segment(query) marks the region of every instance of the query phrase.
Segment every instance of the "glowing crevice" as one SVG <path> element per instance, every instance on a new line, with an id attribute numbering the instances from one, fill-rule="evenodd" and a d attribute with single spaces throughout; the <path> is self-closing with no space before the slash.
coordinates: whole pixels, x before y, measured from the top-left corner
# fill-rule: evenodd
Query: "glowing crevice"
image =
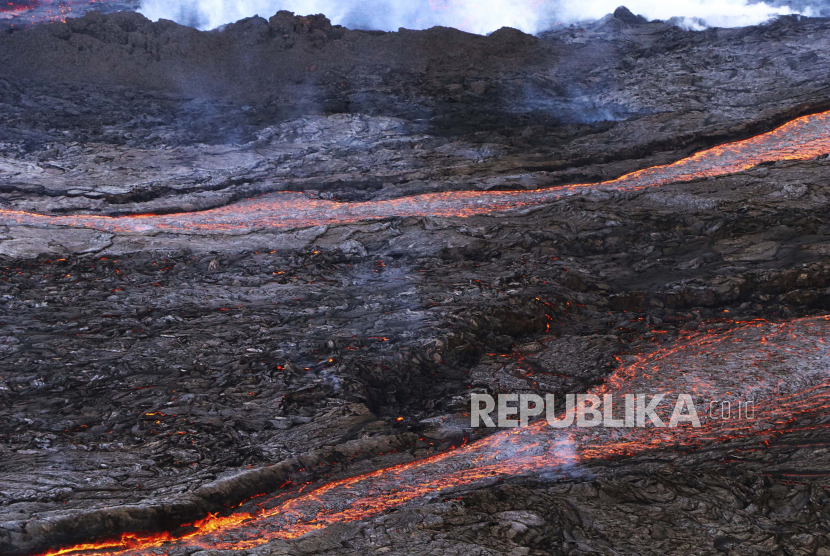
<path id="1" fill-rule="evenodd" d="M 738 173 L 764 163 L 789 160 L 806 160 L 830 153 L 830 111 L 799 118 L 768 133 L 745 140 L 717 146 L 671 164 L 652 167 L 630 173 L 616 179 L 595 184 L 580 184 L 534 191 L 472 191 L 433 193 L 390 200 L 361 202 L 341 202 L 312 199 L 301 193 L 276 193 L 221 208 L 192 213 L 112 217 L 92 215 L 50 216 L 21 211 L 0 210 L 0 224 L 38 226 L 72 226 L 124 233 L 161 232 L 206 234 L 228 232 L 243 232 L 258 229 L 281 230 L 314 226 L 343 224 L 394 217 L 424 216 L 443 217 L 463 217 L 532 207 L 591 190 L 620 191 L 634 191 L 654 188 L 668 184 Z"/>
<path id="2" fill-rule="evenodd" d="M 741 392 L 735 400 L 754 400 L 754 419 L 712 419 L 701 415 L 702 427 L 612 429 L 571 427 L 557 431 L 541 421 L 529 427 L 504 431 L 450 452 L 326 484 L 287 500 L 278 496 L 258 503 L 260 510 L 223 516 L 214 515 L 191 525 L 196 530 L 174 540 L 170 534 L 124 534 L 120 539 L 68 547 L 41 555 L 86 554 L 94 550 L 110 554 L 137 556 L 155 554 L 176 547 L 233 550 L 247 549 L 279 539 L 293 539 L 334 524 L 365 519 L 451 487 L 471 485 L 496 477 L 551 471 L 578 476 L 583 465 L 660 450 L 693 450 L 732 440 L 750 439 L 760 445 L 773 437 L 799 430 L 798 419 L 827 413 L 830 408 L 830 350 L 824 340 L 830 331 L 830 317 L 812 317 L 774 324 L 763 320 L 736 324 L 732 330 L 690 335 L 667 347 L 637 358 L 634 362 L 619 368 L 605 384 L 591 391 L 596 394 L 650 393 L 691 394 L 699 408 L 714 397 Z"/>

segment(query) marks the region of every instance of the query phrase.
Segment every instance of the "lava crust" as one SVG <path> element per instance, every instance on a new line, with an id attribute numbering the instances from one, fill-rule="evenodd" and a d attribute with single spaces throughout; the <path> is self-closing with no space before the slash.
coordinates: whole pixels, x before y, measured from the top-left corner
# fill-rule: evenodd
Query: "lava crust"
<path id="1" fill-rule="evenodd" d="M 507 27 L 485 37 L 444 28 L 392 33 L 356 31 L 332 25 L 324 16 L 251 18 L 208 33 L 122 11 L 0 33 L 0 553 L 15 556 L 73 554 L 266 555 L 287 554 L 830 554 L 828 316 L 830 309 L 830 24 L 826 19 L 783 18 L 759 27 L 689 31 L 620 11 L 598 22 L 530 36 Z M 551 429 L 542 420 L 508 431 L 470 428 L 471 394 L 616 394 L 647 391 L 755 401 L 753 420 L 704 419 L 701 429 Z"/>

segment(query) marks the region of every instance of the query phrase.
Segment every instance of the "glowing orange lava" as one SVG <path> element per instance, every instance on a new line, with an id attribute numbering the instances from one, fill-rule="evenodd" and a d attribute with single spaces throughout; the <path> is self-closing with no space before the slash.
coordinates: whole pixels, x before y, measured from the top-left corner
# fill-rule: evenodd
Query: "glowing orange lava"
<path id="1" fill-rule="evenodd" d="M 95 5 L 105 0 L 27 0 L 5 3 L 0 7 L 0 19 L 18 19 L 23 20 L 25 25 L 58 21 L 64 21 L 72 15 L 73 5 L 81 4 L 90 6 L 93 10 Z"/>
<path id="2" fill-rule="evenodd" d="M 114 232 L 142 232 L 209 233 L 243 231 L 255 229 L 280 229 L 339 224 L 393 217 L 421 216 L 462 217 L 530 207 L 590 190 L 630 191 L 657 187 L 667 184 L 730 174 L 749 169 L 761 163 L 786 160 L 805 160 L 830 153 L 830 111 L 799 118 L 763 135 L 709 149 L 671 164 L 653 167 L 630 173 L 617 179 L 595 184 L 581 184 L 535 191 L 474 191 L 435 193 L 390 200 L 350 203 L 312 199 L 301 193 L 276 193 L 226 207 L 195 213 L 115 217 L 99 216 L 47 216 L 22 211 L 0 210 L 0 224 L 39 226 L 78 226 Z"/>
<path id="3" fill-rule="evenodd" d="M 20 1 L 0 3 L 0 13 L 16 13 L 33 9 L 39 5 L 38 0 L 29 0 L 25 1 Z"/>
<path id="4" fill-rule="evenodd" d="M 759 444 L 774 436 L 798 430 L 800 418 L 825 414 L 830 407 L 830 350 L 824 339 L 830 332 L 830 317 L 814 317 L 773 324 L 763 320 L 737 324 L 732 330 L 691 335 L 668 347 L 637 358 L 634 362 L 621 367 L 593 394 L 658 393 L 690 393 L 698 407 L 729 393 L 735 401 L 754 400 L 753 418 L 734 419 L 702 413 L 700 427 L 611 429 L 607 428 L 581 428 L 551 429 L 544 420 L 525 428 L 507 430 L 447 453 L 323 485 L 288 500 L 276 497 L 257 504 L 261 509 L 253 513 L 242 512 L 225 517 L 213 516 L 194 524 L 195 531 L 174 540 L 169 534 L 125 535 L 115 541 L 77 545 L 43 555 L 86 554 L 92 550 L 121 555 L 161 554 L 176 546 L 240 551 L 278 539 L 295 538 L 333 524 L 364 519 L 451 487 L 474 484 L 502 476 L 544 472 L 579 473 L 581 465 L 658 450 L 695 449 L 732 439 L 748 438 Z"/>

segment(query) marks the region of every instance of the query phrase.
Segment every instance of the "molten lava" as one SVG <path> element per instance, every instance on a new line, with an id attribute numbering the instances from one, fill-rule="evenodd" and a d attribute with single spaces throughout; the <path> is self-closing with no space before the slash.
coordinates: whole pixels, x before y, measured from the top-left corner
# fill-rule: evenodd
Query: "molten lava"
<path id="1" fill-rule="evenodd" d="M 830 350 L 824 339 L 830 334 L 830 317 L 815 317 L 774 324 L 763 320 L 737 324 L 732 330 L 691 335 L 668 347 L 643 356 L 617 370 L 606 383 L 592 393 L 691 393 L 699 404 L 728 393 L 736 400 L 755 401 L 754 418 L 724 419 L 701 414 L 702 427 L 613 429 L 587 428 L 552 429 L 543 421 L 524 428 L 507 430 L 451 452 L 338 481 L 303 492 L 288 500 L 282 495 L 257 504 L 259 511 L 236 513 L 226 517 L 214 516 L 193 524 L 194 531 L 175 539 L 169 534 L 124 534 L 120 539 L 68 547 L 43 555 L 86 554 L 93 550 L 122 555 L 162 554 L 171 549 L 188 547 L 233 550 L 250 548 L 277 539 L 295 538 L 330 525 L 364 519 L 451 487 L 473 485 L 502 476 L 549 471 L 578 472 L 580 465 L 659 450 L 695 449 L 734 439 L 750 439 L 761 444 L 772 437 L 799 430 L 799 419 L 824 414 L 830 409 Z"/>
<path id="2" fill-rule="evenodd" d="M 10 1 L 0 4 L 0 13 L 18 12 L 33 9 L 40 4 L 39 0 L 13 0 L 15 1 Z"/>
<path id="3" fill-rule="evenodd" d="M 351 203 L 317 200 L 298 193 L 276 193 L 226 207 L 195 213 L 115 217 L 83 215 L 73 216 L 47 216 L 22 211 L 0 210 L 0 224 L 40 226 L 48 225 L 85 227 L 114 232 L 142 232 L 165 231 L 180 233 L 209 233 L 242 231 L 260 228 L 280 229 L 339 224 L 393 217 L 421 216 L 462 217 L 523 208 L 549 202 L 589 190 L 632 191 L 662 186 L 667 184 L 725 175 L 747 170 L 761 163 L 788 160 L 805 160 L 830 153 L 830 111 L 799 118 L 763 135 L 711 148 L 671 164 L 653 167 L 630 173 L 616 179 L 596 184 L 580 184 L 544 190 L 503 192 L 471 191 L 426 194 L 392 200 Z"/>
<path id="4" fill-rule="evenodd" d="M 55 22 L 65 22 L 68 17 L 81 17 L 87 12 L 95 10 L 130 9 L 129 5 L 122 3 L 115 4 L 115 0 L 0 0 L 0 22 L 7 20 L 12 21 L 8 25 L 12 28 L 21 28 L 37 24 Z"/>
<path id="5" fill-rule="evenodd" d="M 22 19 L 25 23 L 25 25 L 58 21 L 65 21 L 67 17 L 72 16 L 72 8 L 73 4 L 94 4 L 94 1 L 85 0 L 17 0 L 19 1 L 7 2 L 0 6 L 0 19 L 11 19 L 15 18 Z"/>

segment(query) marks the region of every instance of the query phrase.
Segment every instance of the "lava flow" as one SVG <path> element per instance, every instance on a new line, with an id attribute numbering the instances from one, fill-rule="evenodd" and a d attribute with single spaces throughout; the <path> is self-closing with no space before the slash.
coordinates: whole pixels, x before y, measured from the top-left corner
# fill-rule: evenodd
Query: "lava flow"
<path id="1" fill-rule="evenodd" d="M 0 13 L 16 13 L 34 9 L 35 8 L 40 5 L 39 0 L 15 0 L 0 5 Z"/>
<path id="2" fill-rule="evenodd" d="M 114 217 L 89 215 L 63 216 L 49 216 L 20 211 L 0 210 L 0 224 L 40 226 L 49 225 L 83 227 L 115 232 L 143 232 L 166 231 L 178 233 L 208 233 L 292 228 L 340 224 L 393 217 L 421 216 L 462 217 L 525 208 L 591 190 L 631 191 L 743 171 L 762 163 L 786 160 L 806 160 L 830 153 L 830 111 L 799 118 L 765 134 L 705 150 L 671 164 L 652 167 L 630 173 L 616 179 L 596 184 L 580 184 L 544 190 L 503 192 L 477 191 L 434 193 L 389 200 L 351 203 L 319 200 L 297 193 L 277 193 L 222 208 L 192 213 Z"/>
<path id="3" fill-rule="evenodd" d="M 660 450 L 692 450 L 737 438 L 761 444 L 774 436 L 804 429 L 803 419 L 825 414 L 830 407 L 830 350 L 825 340 L 830 332 L 830 317 L 811 317 L 777 324 L 762 320 L 737 324 L 732 330 L 694 334 L 619 368 L 594 394 L 656 393 L 691 395 L 701 415 L 701 428 L 684 425 L 674 428 L 551 428 L 544 420 L 523 428 L 511 429 L 447 453 L 331 483 L 309 491 L 301 491 L 292 499 L 277 497 L 257 504 L 258 510 L 208 518 L 192 525 L 195 531 L 175 539 L 169 534 L 126 534 L 116 540 L 66 547 L 43 555 L 84 554 L 92 550 L 125 555 L 159 554 L 188 547 L 233 550 L 247 549 L 277 539 L 295 538 L 333 524 L 361 520 L 452 487 L 485 485 L 500 477 L 529 473 L 579 474 L 587 464 Z M 723 419 L 704 410 L 712 399 L 725 399 L 755 403 L 752 417 Z"/>
<path id="4" fill-rule="evenodd" d="M 0 6 L 0 19 L 10 19 L 17 18 L 23 21 L 26 25 L 30 24 L 51 22 L 56 21 L 65 21 L 67 17 L 72 16 L 72 8 L 73 4 L 83 3 L 85 5 L 97 3 L 93 0 L 82 0 L 79 2 L 76 0 L 19 0 L 17 1 L 7 2 Z"/>
<path id="5" fill-rule="evenodd" d="M 0 3 L 0 23 L 4 23 L 10 28 L 15 29 L 43 23 L 64 22 L 70 17 L 80 17 L 91 11 L 108 11 L 130 9 L 136 4 L 136 0 L 15 0 L 11 2 L 7 1 Z"/>

